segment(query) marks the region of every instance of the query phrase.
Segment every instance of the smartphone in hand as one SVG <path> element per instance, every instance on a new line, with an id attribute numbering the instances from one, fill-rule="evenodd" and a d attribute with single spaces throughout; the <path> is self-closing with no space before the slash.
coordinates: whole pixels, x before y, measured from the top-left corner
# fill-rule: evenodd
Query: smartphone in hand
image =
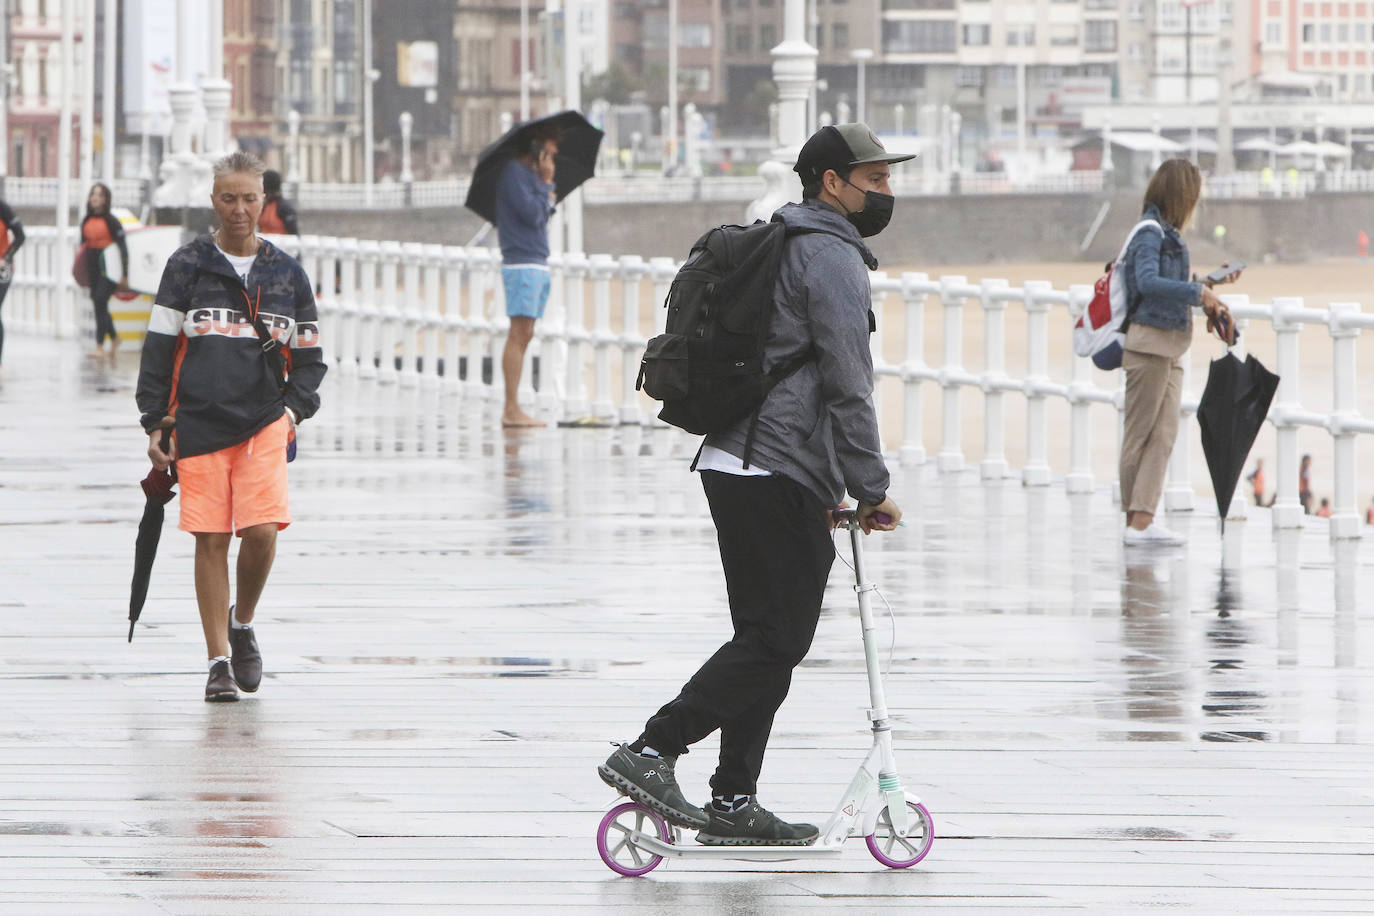
<path id="1" fill-rule="evenodd" d="M 1247 265 L 1242 260 L 1219 267 L 1205 276 L 1205 280 L 1212 284 L 1217 284 L 1225 282 L 1227 277 L 1244 269 Z"/>

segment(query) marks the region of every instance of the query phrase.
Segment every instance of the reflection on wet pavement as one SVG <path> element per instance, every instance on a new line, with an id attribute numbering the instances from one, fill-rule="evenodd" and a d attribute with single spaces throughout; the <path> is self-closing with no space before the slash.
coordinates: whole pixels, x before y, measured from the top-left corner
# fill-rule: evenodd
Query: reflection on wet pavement
<path id="1" fill-rule="evenodd" d="M 1374 854 L 1368 773 L 1374 764 L 1373 542 L 1329 544 L 1321 527 L 1272 533 L 1264 511 L 1220 534 L 1205 508 L 1168 519 L 1192 537 L 1185 550 L 1123 549 L 1108 486 L 1082 495 L 922 467 L 897 469 L 892 494 L 908 515 L 905 529 L 864 539 L 870 571 L 882 590 L 877 616 L 902 777 L 934 813 L 938 838 L 930 857 L 909 873 L 884 873 L 857 842 L 838 859 L 789 865 L 671 863 L 644 880 L 613 879 L 595 858 L 592 829 L 611 799 L 591 769 L 720 644 L 728 617 L 712 527 L 689 463 L 697 442 L 668 429 L 545 429 L 502 434 L 493 404 L 452 391 L 329 378 L 322 415 L 303 427 L 291 494 L 296 522 L 284 533 L 258 626 L 269 669 L 260 693 L 220 708 L 200 702 L 202 645 L 191 599 L 191 542 L 168 524 L 150 598 L 132 645 L 122 638 L 143 445 L 132 423 L 130 363 L 101 374 L 68 358 L 56 343 L 10 344 L 0 403 L 0 683 L 0 911 L 81 913 L 404 912 L 408 907 L 694 913 L 727 896 L 739 912 L 788 912 L 799 906 L 887 904 L 1118 911 L 1149 907 L 1356 911 L 1374 896 L 1374 876 L 1350 865 Z M 822 818 L 867 744 L 862 650 L 848 568 L 836 562 L 814 648 L 777 720 L 765 772 L 766 804 L 779 811 Z M 703 798 L 715 748 L 710 738 L 677 768 L 690 799 Z"/>

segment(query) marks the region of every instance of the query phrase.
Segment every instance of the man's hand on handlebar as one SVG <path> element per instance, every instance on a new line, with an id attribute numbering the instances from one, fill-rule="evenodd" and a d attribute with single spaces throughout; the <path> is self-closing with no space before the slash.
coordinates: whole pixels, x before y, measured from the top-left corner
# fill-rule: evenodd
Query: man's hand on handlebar
<path id="1" fill-rule="evenodd" d="M 902 518 L 901 511 L 891 498 L 887 496 L 880 504 L 873 506 L 860 503 L 857 512 L 860 526 L 866 535 L 874 530 L 885 531 L 895 530 Z"/>

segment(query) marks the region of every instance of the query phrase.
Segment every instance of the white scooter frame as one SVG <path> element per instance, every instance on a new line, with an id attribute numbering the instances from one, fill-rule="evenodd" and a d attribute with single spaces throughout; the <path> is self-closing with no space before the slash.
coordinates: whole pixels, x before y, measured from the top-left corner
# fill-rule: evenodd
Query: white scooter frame
<path id="1" fill-rule="evenodd" d="M 883 687 L 869 594 L 877 588 L 865 578 L 860 540 L 861 530 L 854 509 L 834 510 L 838 524 L 849 529 L 871 705 L 868 712 L 873 738 L 872 745 L 814 844 L 807 846 L 710 846 L 687 842 L 683 828 L 669 824 L 662 816 L 635 801 L 625 800 L 608 811 L 598 826 L 598 850 L 605 864 L 620 875 L 641 876 L 656 868 L 666 857 L 691 858 L 722 858 L 761 861 L 782 861 L 838 854 L 849 837 L 864 836 L 872 856 L 890 868 L 907 868 L 923 860 L 934 842 L 933 818 L 917 796 L 904 790 L 897 769 Z"/>

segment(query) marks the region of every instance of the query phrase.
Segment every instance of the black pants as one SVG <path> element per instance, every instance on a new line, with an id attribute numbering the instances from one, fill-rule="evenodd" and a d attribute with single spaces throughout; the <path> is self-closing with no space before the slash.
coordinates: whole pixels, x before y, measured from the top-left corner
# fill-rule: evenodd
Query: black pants
<path id="1" fill-rule="evenodd" d="M 9 289 L 11 281 L 0 284 L 0 308 L 3 308 L 3 303 Z M 3 358 L 4 332 L 3 321 L 0 319 L 0 358 Z"/>
<path id="2" fill-rule="evenodd" d="M 95 339 L 97 347 L 102 344 L 107 336 L 112 340 L 116 339 L 117 333 L 114 322 L 109 311 L 109 299 L 116 290 L 116 285 L 103 276 L 96 276 L 91 286 L 91 297 L 94 309 L 95 325 Z"/>
<path id="3" fill-rule="evenodd" d="M 679 755 L 719 727 L 721 745 L 719 766 L 710 782 L 714 795 L 754 794 L 775 713 L 787 695 L 794 667 L 807 655 L 815 632 L 826 582 L 835 555 L 824 507 L 807 489 L 781 475 L 748 477 L 704 470 L 700 475 L 716 527 L 735 634 L 693 676 L 677 696 L 650 718 L 636 747 L 646 744 L 667 755 Z"/>

